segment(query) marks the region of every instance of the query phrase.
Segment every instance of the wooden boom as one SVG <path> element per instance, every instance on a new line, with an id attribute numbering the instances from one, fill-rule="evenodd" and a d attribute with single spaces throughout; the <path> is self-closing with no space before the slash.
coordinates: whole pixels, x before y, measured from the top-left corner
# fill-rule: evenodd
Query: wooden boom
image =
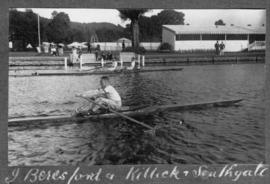
<path id="1" fill-rule="evenodd" d="M 77 71 L 59 72 L 41 72 L 32 74 L 32 75 L 43 76 L 61 75 L 106 75 L 120 74 L 137 73 L 151 72 L 166 71 L 181 71 L 184 69 L 182 68 L 161 68 L 157 69 L 144 69 L 126 70 L 116 70 L 114 71 L 104 70 L 90 71 L 92 70 L 86 71 Z"/>
<path id="2" fill-rule="evenodd" d="M 186 110 L 192 110 L 208 108 L 213 107 L 224 107 L 236 104 L 237 103 L 242 101 L 244 99 L 236 99 L 236 100 L 214 101 L 210 102 L 192 103 L 181 104 L 165 105 L 159 105 L 134 109 L 127 109 L 123 111 L 119 111 L 123 114 L 131 117 L 148 115 L 149 114 L 156 112 L 168 110 L 168 111 L 179 110 L 177 111 Z M 11 126 L 16 126 L 21 124 L 30 123 L 30 124 L 35 123 L 60 123 L 58 122 L 67 123 L 73 123 L 77 121 L 85 120 L 90 119 L 108 119 L 120 117 L 117 114 L 113 113 L 107 113 L 105 114 L 91 115 L 84 117 L 79 117 L 67 115 L 55 116 L 42 116 L 30 117 L 14 118 L 10 118 L 8 121 L 8 125 Z"/>

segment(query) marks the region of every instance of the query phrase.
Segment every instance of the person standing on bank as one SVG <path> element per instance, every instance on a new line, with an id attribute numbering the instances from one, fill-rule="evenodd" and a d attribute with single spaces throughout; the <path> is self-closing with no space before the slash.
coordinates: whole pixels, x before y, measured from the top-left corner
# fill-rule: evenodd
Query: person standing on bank
<path id="1" fill-rule="evenodd" d="M 122 51 L 126 50 L 125 49 L 125 40 L 123 40 L 122 43 Z"/>
<path id="2" fill-rule="evenodd" d="M 96 61 L 98 61 L 100 52 L 101 48 L 100 50 L 100 45 L 98 44 L 95 49 L 95 53 Z"/>
<path id="3" fill-rule="evenodd" d="M 91 53 L 91 42 L 88 42 L 87 47 L 88 45 L 88 52 Z"/>
<path id="4" fill-rule="evenodd" d="M 220 45 L 219 47 L 219 42 L 217 41 L 214 46 L 215 46 L 216 55 L 219 55 L 220 49 L 219 51 Z"/>
<path id="5" fill-rule="evenodd" d="M 57 52 L 56 47 L 57 46 L 53 45 L 51 47 L 51 53 L 53 56 L 57 56 Z"/>
<path id="6" fill-rule="evenodd" d="M 224 55 L 225 44 L 222 42 L 221 41 L 220 48 L 220 55 Z"/>

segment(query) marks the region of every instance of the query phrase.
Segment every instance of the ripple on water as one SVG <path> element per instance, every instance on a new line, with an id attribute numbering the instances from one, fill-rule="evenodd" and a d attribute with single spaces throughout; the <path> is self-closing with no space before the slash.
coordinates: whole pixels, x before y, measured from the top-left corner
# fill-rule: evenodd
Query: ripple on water
<path id="1" fill-rule="evenodd" d="M 181 72 L 167 72 L 166 75 L 160 72 L 113 76 L 111 78 L 113 84 L 119 90 L 125 105 L 143 105 L 184 103 L 219 99 L 244 98 L 240 106 L 234 106 L 227 108 L 214 108 L 186 111 L 166 111 L 137 119 L 151 126 L 157 126 L 156 136 L 152 136 L 143 132 L 144 128 L 123 119 L 96 121 L 87 121 L 78 123 L 58 124 L 46 124 L 26 125 L 18 127 L 9 127 L 8 137 L 9 149 L 9 165 L 73 165 L 84 163 L 91 165 L 116 164 L 208 164 L 241 163 L 256 163 L 264 161 L 265 142 L 264 133 L 263 76 L 263 65 L 231 65 L 213 66 L 209 65 L 187 67 Z M 79 77 L 73 76 L 41 77 L 11 78 L 9 84 L 9 116 L 48 115 L 69 114 L 73 112 L 75 108 L 86 102 L 74 97 L 75 93 L 98 87 L 99 76 L 83 76 Z M 180 120 L 184 120 L 181 125 Z"/>

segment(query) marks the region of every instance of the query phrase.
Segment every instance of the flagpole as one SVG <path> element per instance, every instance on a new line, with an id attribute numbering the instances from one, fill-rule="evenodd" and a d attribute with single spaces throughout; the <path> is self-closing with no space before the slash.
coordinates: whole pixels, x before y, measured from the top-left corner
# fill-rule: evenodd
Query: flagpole
<path id="1" fill-rule="evenodd" d="M 41 42 L 40 37 L 40 22 L 39 15 L 37 13 L 38 19 L 38 39 L 39 49 L 41 45 L 40 40 Z"/>

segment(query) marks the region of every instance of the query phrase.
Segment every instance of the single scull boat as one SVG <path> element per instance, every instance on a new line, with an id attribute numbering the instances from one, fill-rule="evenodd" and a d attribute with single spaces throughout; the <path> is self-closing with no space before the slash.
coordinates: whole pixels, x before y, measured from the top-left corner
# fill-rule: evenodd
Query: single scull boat
<path id="1" fill-rule="evenodd" d="M 121 114 L 132 117 L 136 117 L 148 115 L 152 113 L 165 111 L 165 110 L 169 111 L 173 111 L 175 110 L 179 111 L 184 110 L 191 110 L 202 109 L 212 107 L 225 107 L 229 106 L 234 105 L 242 101 L 244 99 L 236 99 L 232 100 L 212 101 L 211 102 L 189 103 L 183 104 L 161 105 L 152 106 L 148 107 L 126 107 L 121 111 Z M 8 121 L 8 125 L 11 126 L 17 126 L 17 125 L 29 123 L 30 124 L 37 123 L 35 124 L 44 123 L 73 123 L 77 121 L 85 120 L 90 119 L 106 119 L 119 118 L 120 116 L 114 113 L 109 112 L 109 113 L 102 114 L 92 115 L 81 117 L 68 115 L 50 116 L 44 116 L 26 117 L 10 118 Z"/>

